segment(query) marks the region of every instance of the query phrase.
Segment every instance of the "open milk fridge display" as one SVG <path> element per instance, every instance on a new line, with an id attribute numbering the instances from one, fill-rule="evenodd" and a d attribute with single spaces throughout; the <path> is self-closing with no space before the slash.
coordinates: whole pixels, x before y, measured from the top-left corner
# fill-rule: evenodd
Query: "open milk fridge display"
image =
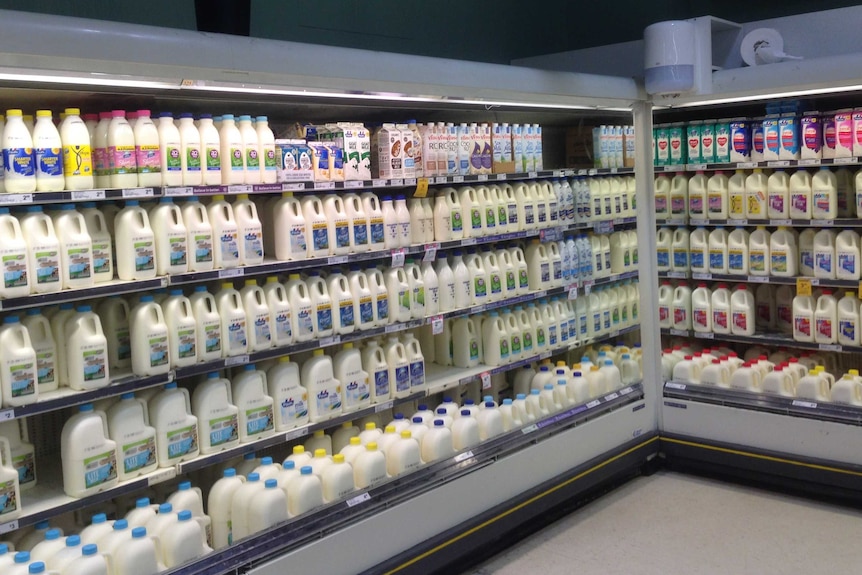
<path id="1" fill-rule="evenodd" d="M 663 338 L 662 450 L 670 463 L 760 480 L 824 495 L 859 500 L 862 381 L 860 377 L 860 243 L 862 175 L 859 169 L 862 152 L 862 99 L 852 70 L 826 58 L 805 63 L 786 63 L 736 70 L 733 82 L 723 71 L 713 74 L 714 84 L 721 87 L 714 96 L 684 98 L 656 111 L 654 201 L 656 209 L 659 319 Z M 804 79 L 805 85 L 787 85 L 790 78 Z"/>
<path id="2" fill-rule="evenodd" d="M 657 453 L 659 338 L 653 253 L 651 111 L 634 81 L 5 12 L 0 17 L 4 176 L 0 198 L 4 283 L 0 288 L 0 437 L 0 563 L 19 570 L 39 561 L 56 571 L 109 561 L 114 573 L 357 572 L 365 570 L 431 573 L 587 491 L 635 473 Z M 581 153 L 594 134 L 572 125 L 612 126 L 595 160 Z M 98 47 L 84 31 L 100 30 Z M 367 553 L 331 553 L 356 547 Z M 285 72 L 284 52 L 294 54 Z"/>

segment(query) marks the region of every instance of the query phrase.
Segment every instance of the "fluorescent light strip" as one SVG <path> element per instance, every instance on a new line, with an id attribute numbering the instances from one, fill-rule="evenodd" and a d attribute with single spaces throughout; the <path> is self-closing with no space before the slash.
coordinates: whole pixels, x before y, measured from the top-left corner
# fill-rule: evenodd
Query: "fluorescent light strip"
<path id="1" fill-rule="evenodd" d="M 181 86 L 162 81 L 140 80 L 110 77 L 70 76 L 59 75 L 7 73 L 0 73 L 0 81 L 11 81 L 79 85 L 137 88 L 150 88 L 174 90 L 178 90 Z"/>
<path id="2" fill-rule="evenodd" d="M 668 103 L 663 101 L 656 103 L 656 108 L 680 108 L 713 105 L 731 103 L 747 102 L 768 99 L 775 99 L 795 97 L 810 95 L 816 95 L 836 93 L 858 90 L 862 90 L 862 85 L 856 84 L 857 85 L 839 86 L 835 86 L 820 88 L 806 89 L 782 92 L 766 93 L 759 95 L 751 95 L 700 100 L 692 102 L 685 102 L 678 104 Z"/>

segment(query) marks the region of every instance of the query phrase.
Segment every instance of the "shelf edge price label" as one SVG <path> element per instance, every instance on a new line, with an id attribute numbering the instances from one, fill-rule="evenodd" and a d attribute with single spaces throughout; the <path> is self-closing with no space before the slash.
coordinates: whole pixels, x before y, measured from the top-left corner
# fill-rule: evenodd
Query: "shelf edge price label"
<path id="1" fill-rule="evenodd" d="M 332 256 L 327 259 L 328 264 L 333 265 L 346 263 L 348 260 L 348 255 L 341 255 L 339 256 Z"/>
<path id="2" fill-rule="evenodd" d="M 423 198 L 427 197 L 429 186 L 429 178 L 422 177 L 417 179 L 416 184 L 416 189 L 413 195 L 414 197 Z"/>
<path id="3" fill-rule="evenodd" d="M 226 358 L 224 362 L 225 367 L 248 364 L 249 360 L 249 355 L 237 355 L 239 356 L 234 356 Z"/>
<path id="4" fill-rule="evenodd" d="M 76 201 L 84 201 L 101 200 L 105 199 L 106 195 L 105 190 L 101 189 L 102 190 L 91 190 L 71 191 L 71 200 Z"/>
<path id="5" fill-rule="evenodd" d="M 396 268 L 404 266 L 406 257 L 406 248 L 399 248 L 391 251 L 391 267 Z"/>
<path id="6" fill-rule="evenodd" d="M 122 189 L 122 198 L 130 198 L 151 197 L 154 195 L 154 191 L 152 187 L 148 187 L 144 188 L 134 188 Z"/>
<path id="7" fill-rule="evenodd" d="M 291 441 L 305 436 L 309 433 L 309 429 L 307 426 L 303 427 L 289 431 L 285 437 L 285 441 Z"/>
<path id="8" fill-rule="evenodd" d="M 819 344 L 819 349 L 825 351 L 841 352 L 844 348 L 838 344 Z"/>
<path id="9" fill-rule="evenodd" d="M 327 182 L 314 182 L 314 190 L 318 190 L 335 189 L 335 182 L 331 181 Z"/>
<path id="10" fill-rule="evenodd" d="M 452 182 L 455 183 L 463 183 L 464 181 L 464 176 L 460 175 L 457 175 L 452 177 Z"/>
<path id="11" fill-rule="evenodd" d="M 164 188 L 164 192 L 165 196 L 169 197 L 184 196 L 188 196 L 193 195 L 193 188 L 189 186 L 190 187 L 168 187 Z"/>
<path id="12" fill-rule="evenodd" d="M 19 526 L 19 522 L 17 519 L 6 523 L 0 524 L 0 534 L 8 533 L 17 530 Z"/>
<path id="13" fill-rule="evenodd" d="M 769 277 L 767 276 L 748 276 L 747 281 L 751 283 L 769 283 Z"/>
<path id="14" fill-rule="evenodd" d="M 0 410 L 0 421 L 6 421 L 14 419 L 14 411 L 13 407 L 8 409 Z M 442 334 L 442 328 L 441 331 Z"/>
<path id="15" fill-rule="evenodd" d="M 432 334 L 435 335 L 439 335 L 443 333 L 444 327 L 444 318 L 442 315 L 438 315 L 431 318 Z"/>
<path id="16" fill-rule="evenodd" d="M 383 179 L 375 179 L 373 180 L 372 181 L 372 187 L 375 188 L 382 187 L 386 187 L 387 183 L 387 180 Z"/>
<path id="17" fill-rule="evenodd" d="M 665 385 L 666 388 L 675 389 L 683 391 L 687 388 L 686 384 L 682 384 L 673 382 L 667 382 Z"/>
<path id="18" fill-rule="evenodd" d="M 150 486 L 168 481 L 176 477 L 177 475 L 177 471 L 176 467 L 169 467 L 151 475 L 147 477 L 148 486 Z"/>
<path id="19" fill-rule="evenodd" d="M 7 194 L 2 196 L 2 202 L 7 205 L 29 204 L 33 202 L 33 194 L 29 193 L 25 193 L 23 194 Z"/>
<path id="20" fill-rule="evenodd" d="M 232 268 L 228 269 L 219 270 L 218 275 L 219 279 L 231 278 L 244 276 L 244 268 Z"/>
<path id="21" fill-rule="evenodd" d="M 528 172 L 528 178 L 533 179 L 537 178 L 538 177 L 538 173 L 535 171 L 532 171 Z"/>
<path id="22" fill-rule="evenodd" d="M 568 293 L 568 300 L 576 300 L 578 296 L 578 290 L 577 286 L 574 286 L 569 288 Z"/>
<path id="23" fill-rule="evenodd" d="M 422 262 L 434 262 L 436 259 L 437 251 L 440 247 L 440 242 L 433 242 L 435 243 L 426 244 Z"/>
<path id="24" fill-rule="evenodd" d="M 465 452 L 460 454 L 459 454 L 454 457 L 454 461 L 457 463 L 460 463 L 473 457 L 474 457 L 472 450 L 469 450 Z"/>
<path id="25" fill-rule="evenodd" d="M 406 186 L 416 186 L 417 184 L 417 178 L 405 178 L 403 182 L 405 187 Z"/>
<path id="26" fill-rule="evenodd" d="M 488 181 L 488 175 L 486 174 L 479 174 L 477 177 L 477 181 L 482 182 Z"/>
<path id="27" fill-rule="evenodd" d="M 497 174 L 496 177 L 497 181 L 503 181 L 507 180 L 507 174 L 503 173 L 499 174 Z"/>
<path id="28" fill-rule="evenodd" d="M 347 500 L 346 503 L 348 507 L 353 507 L 360 504 L 370 500 L 372 498 L 368 492 L 365 492 L 352 498 Z"/>
<path id="29" fill-rule="evenodd" d="M 599 406 L 602 403 L 598 400 L 594 400 L 587 403 L 586 406 L 589 409 Z"/>
<path id="30" fill-rule="evenodd" d="M 817 408 L 817 402 L 812 402 L 800 400 L 793 400 L 791 405 L 798 407 L 803 407 L 813 409 Z"/>
<path id="31" fill-rule="evenodd" d="M 811 279 L 805 278 L 797 278 L 796 283 L 796 290 L 798 296 L 812 296 L 812 284 Z M 860 293 L 862 293 L 862 282 L 860 282 Z"/>
<path id="32" fill-rule="evenodd" d="M 491 387 L 491 373 L 486 371 L 480 374 L 480 378 L 483 390 Z"/>
<path id="33" fill-rule="evenodd" d="M 341 339 L 341 335 L 335 335 L 324 338 L 320 338 L 319 343 L 320 347 L 325 347 L 333 345 L 340 343 Z"/>
<path id="34" fill-rule="evenodd" d="M 394 406 L 394 402 L 393 400 L 389 400 L 389 401 L 379 404 L 375 405 L 375 413 L 377 413 L 390 409 Z"/>
<path id="35" fill-rule="evenodd" d="M 389 184 L 390 186 L 395 187 L 399 187 L 404 186 L 404 180 L 402 179 L 392 179 Z"/>
<path id="36" fill-rule="evenodd" d="M 842 157 L 840 158 L 835 158 L 833 162 L 835 164 L 851 164 L 856 163 L 858 162 L 858 158 L 854 157 Z"/>
<path id="37" fill-rule="evenodd" d="M 347 189 L 351 189 L 362 188 L 363 186 L 363 181 L 359 180 L 349 180 L 344 182 L 344 188 Z"/>
<path id="38" fill-rule="evenodd" d="M 435 179 L 435 183 L 439 184 L 443 184 L 448 183 L 448 179 L 447 176 L 437 176 Z"/>

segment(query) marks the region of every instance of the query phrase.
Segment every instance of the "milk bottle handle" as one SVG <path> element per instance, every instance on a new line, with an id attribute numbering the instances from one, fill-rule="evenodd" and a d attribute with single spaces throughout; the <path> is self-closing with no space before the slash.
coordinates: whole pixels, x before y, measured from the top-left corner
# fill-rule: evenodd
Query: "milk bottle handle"
<path id="1" fill-rule="evenodd" d="M 0 467 L 6 466 L 7 467 L 12 468 L 13 464 L 12 462 L 11 447 L 11 443 L 6 437 L 0 436 L 0 455 L 3 455 L 0 458 Z"/>
<path id="2" fill-rule="evenodd" d="M 145 425 L 149 426 L 150 424 L 148 408 L 148 403 L 144 399 L 135 397 L 135 401 L 141 405 Z"/>
<path id="3" fill-rule="evenodd" d="M 158 535 L 152 534 L 147 533 L 147 537 L 153 542 L 155 549 L 157 558 L 161 558 L 163 556 L 161 539 Z M 158 565 L 162 571 L 167 568 L 162 565 L 160 560 L 157 560 Z"/>
<path id="4" fill-rule="evenodd" d="M 188 389 L 179 387 L 177 389 L 182 393 L 185 401 L 187 414 L 191 414 L 191 408 L 190 397 Z"/>
<path id="5" fill-rule="evenodd" d="M 106 414 L 101 411 L 95 411 L 94 413 L 98 415 L 101 419 L 103 428 L 104 436 L 106 438 L 110 438 L 108 424 Z"/>
<path id="6" fill-rule="evenodd" d="M 229 404 L 233 404 L 232 391 L 232 387 L 229 381 L 222 377 L 220 381 L 225 389 L 228 401 Z M 243 476 L 237 475 L 239 478 Z"/>

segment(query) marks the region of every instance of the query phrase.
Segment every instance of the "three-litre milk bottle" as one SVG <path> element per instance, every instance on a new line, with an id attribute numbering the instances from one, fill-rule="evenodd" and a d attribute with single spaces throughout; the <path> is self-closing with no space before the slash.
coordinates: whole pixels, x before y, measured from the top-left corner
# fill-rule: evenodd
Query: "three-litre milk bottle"
<path id="1" fill-rule="evenodd" d="M 214 264 L 214 244 L 219 243 L 215 240 L 207 209 L 192 195 L 186 199 L 181 208 L 182 219 L 188 233 L 187 244 L 188 252 L 187 256 L 188 270 L 192 272 L 213 270 Z"/>
<path id="2" fill-rule="evenodd" d="M 169 297 L 162 304 L 165 319 L 168 329 L 169 355 L 172 367 L 180 367 L 194 365 L 198 360 L 197 352 L 198 332 L 198 323 L 194 314 L 191 301 L 183 295 L 182 290 L 175 289 L 170 291 Z"/>
<path id="3" fill-rule="evenodd" d="M 178 463 L 195 458 L 199 453 L 198 424 L 197 417 L 191 414 L 191 408 L 188 390 L 184 388 L 178 388 L 176 383 L 172 382 L 166 385 L 163 390 L 151 399 L 149 403 L 149 413 L 151 423 L 157 432 L 157 446 L 159 467 L 169 467 Z"/>
<path id="4" fill-rule="evenodd" d="M 140 299 L 140 303 L 132 309 L 130 316 L 130 331 L 132 350 L 132 368 L 135 374 L 148 376 L 167 373 L 170 369 L 171 361 L 169 339 L 169 331 L 160 305 L 155 302 L 152 295 L 143 295 Z"/>
<path id="5" fill-rule="evenodd" d="M 240 264 L 248 266 L 263 264 L 264 255 L 262 225 L 258 213 L 256 204 L 250 200 L 248 194 L 240 194 L 233 206 L 234 215 L 237 227 Z"/>
<path id="6" fill-rule="evenodd" d="M 27 206 L 25 215 L 20 219 L 20 228 L 27 245 L 26 251 L 31 272 L 30 282 L 33 293 L 45 293 L 59 291 L 62 287 L 62 274 L 60 258 L 60 243 L 55 233 L 54 224 L 50 217 L 43 213 L 42 206 Z M 14 223 L 10 227 L 14 228 Z"/>
<path id="7" fill-rule="evenodd" d="M 12 315 L 4 318 L 0 333 L 0 361 L 2 361 L 2 371 L 0 371 L 0 382 L 3 404 L 10 406 L 18 406 L 37 401 L 39 390 L 37 383 L 37 360 L 36 353 L 32 346 L 27 328 L 21 324 L 18 316 Z"/>
<path id="8" fill-rule="evenodd" d="M 63 470 L 64 492 L 71 497 L 85 497 L 112 487 L 118 483 L 117 464 L 117 447 L 115 442 L 110 439 L 107 418 L 103 412 L 94 411 L 92 403 L 79 406 L 77 413 L 69 418 L 64 425 L 61 435 L 61 455 Z"/>
<path id="9" fill-rule="evenodd" d="M 299 426 L 308 422 L 309 397 L 307 389 L 301 385 L 299 365 L 291 361 L 289 356 L 281 356 L 277 364 L 267 370 L 267 382 L 269 395 L 273 398 L 275 423 L 276 431 L 285 431 Z"/>
<path id="10" fill-rule="evenodd" d="M 707 219 L 727 219 L 728 215 L 729 199 L 729 181 L 727 176 L 721 171 L 716 171 L 709 179 L 707 183 Z"/>
<path id="11" fill-rule="evenodd" d="M 274 413 L 273 398 L 269 396 L 265 372 L 258 370 L 254 364 L 246 364 L 241 372 L 235 376 L 232 382 L 232 397 L 239 411 L 238 423 L 240 442 L 247 442 L 270 436 L 274 433 Z"/>
<path id="12" fill-rule="evenodd" d="M 218 372 L 210 372 L 204 381 L 198 383 L 194 390 L 192 398 L 192 409 L 198 418 L 200 426 L 199 435 L 201 445 L 200 450 L 202 454 L 210 454 L 233 447 L 239 444 L 239 434 L 238 409 L 233 403 L 230 381 L 219 376 Z M 210 509 L 211 515 L 214 509 Z"/>
<path id="13" fill-rule="evenodd" d="M 233 288 L 231 283 L 226 282 L 222 284 L 222 289 L 215 295 L 216 303 L 221 323 L 221 341 L 223 358 L 248 353 L 248 319 L 239 292 Z"/>
<path id="14" fill-rule="evenodd" d="M 75 210 L 74 204 L 64 204 L 59 207 L 59 212 L 53 216 L 54 225 L 60 245 L 60 269 L 63 273 L 62 280 L 64 289 L 79 287 L 88 287 L 93 285 L 93 266 L 92 241 L 88 233 L 85 220 L 81 214 Z M 9 245 L 7 236 L 4 240 L 4 247 Z M 2 208 L 0 214 L 3 214 Z"/>
<path id="15" fill-rule="evenodd" d="M 102 330 L 100 318 L 92 310 L 89 305 L 79 306 L 76 313 L 71 313 L 63 328 L 63 338 L 66 343 L 65 360 L 69 387 L 76 390 L 88 390 L 104 387 L 110 383 L 107 340 Z"/>
<path id="16" fill-rule="evenodd" d="M 87 231 L 90 237 L 92 246 L 93 272 L 94 282 L 99 283 L 109 281 L 114 278 L 113 267 L 114 253 L 113 240 L 106 217 L 103 211 L 97 208 L 95 202 L 84 202 L 80 211 L 85 220 Z"/>
<path id="17" fill-rule="evenodd" d="M 213 239 L 213 260 L 215 269 L 225 269 L 239 266 L 241 262 L 240 255 L 240 244 L 239 230 L 231 204 L 225 201 L 224 196 L 216 194 L 208 207 L 209 222 L 212 227 Z"/>
<path id="18" fill-rule="evenodd" d="M 155 240 L 155 235 L 150 225 L 148 213 L 139 204 L 137 200 L 127 200 L 125 204 L 125 208 L 119 212 L 115 218 L 116 249 L 117 269 L 119 278 L 126 281 L 146 279 L 155 277 L 157 272 L 157 258 Z"/>
<path id="19" fill-rule="evenodd" d="M 59 387 L 59 379 L 57 371 L 57 345 L 49 321 L 41 312 L 40 308 L 28 309 L 22 323 L 27 329 L 36 358 L 36 367 L 37 385 L 40 392 L 53 391 Z"/>
<path id="20" fill-rule="evenodd" d="M 164 275 L 184 273 L 188 271 L 189 235 L 182 218 L 182 213 L 179 207 L 173 203 L 172 198 L 161 198 L 158 205 L 152 208 L 149 214 L 150 222 L 155 238 L 156 275 Z"/>
<path id="21" fill-rule="evenodd" d="M 119 480 L 124 481 L 155 470 L 157 466 L 156 441 L 156 430 L 149 425 L 149 418 L 147 404 L 144 400 L 135 397 L 133 393 L 122 394 L 120 401 L 107 410 L 107 418 L 110 437 L 117 438 L 119 459 L 118 472 Z"/>
<path id="22" fill-rule="evenodd" d="M 215 298 L 207 290 L 205 286 L 198 285 L 195 289 L 190 298 L 191 305 L 196 323 L 196 342 L 197 356 L 200 361 L 211 361 L 223 357 L 222 331 L 221 318 Z"/>
<path id="23" fill-rule="evenodd" d="M 312 358 L 303 363 L 301 373 L 301 382 L 308 392 L 309 402 L 309 421 L 314 422 L 323 421 L 339 415 L 343 412 L 340 382 L 334 377 L 332 359 L 324 355 L 323 350 L 314 350 Z"/>
<path id="24" fill-rule="evenodd" d="M 266 296 L 254 279 L 247 279 L 240 293 L 246 315 L 248 344 L 249 351 L 260 351 L 272 347 L 272 330 L 273 322 Z"/>
<path id="25" fill-rule="evenodd" d="M 789 207 L 788 214 L 791 219 L 810 219 L 812 216 L 812 179 L 810 173 L 805 170 L 798 170 L 793 173 L 789 180 Z"/>
<path id="26" fill-rule="evenodd" d="M 279 282 L 277 277 L 273 276 L 268 276 L 262 288 L 271 317 L 272 322 L 271 329 L 272 344 L 276 347 L 286 346 L 293 342 L 293 336 L 290 304 L 285 286 Z"/>

